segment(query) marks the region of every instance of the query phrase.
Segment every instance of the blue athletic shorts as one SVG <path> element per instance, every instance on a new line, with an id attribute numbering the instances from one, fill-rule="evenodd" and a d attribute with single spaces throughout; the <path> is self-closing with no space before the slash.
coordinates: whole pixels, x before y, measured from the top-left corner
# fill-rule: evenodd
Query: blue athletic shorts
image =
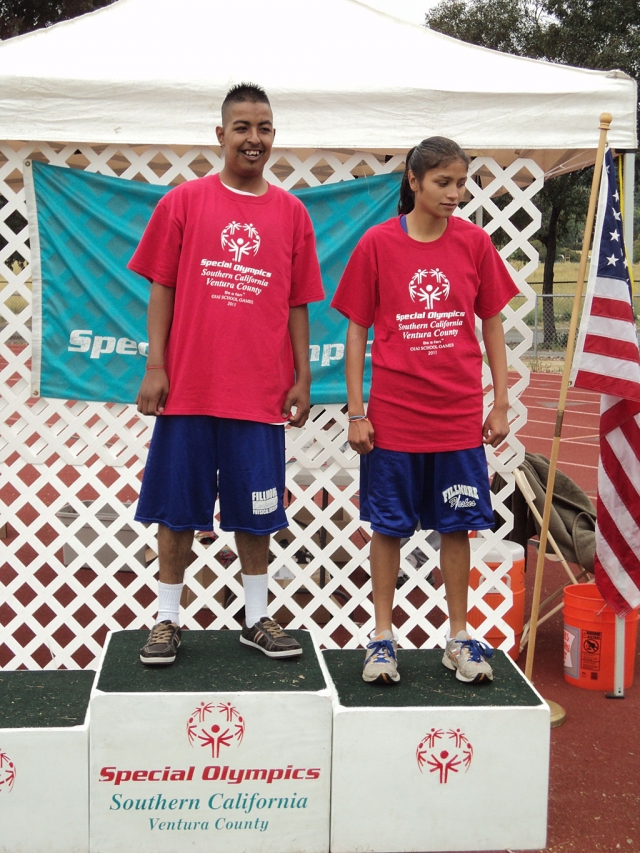
<path id="1" fill-rule="evenodd" d="M 491 503 L 487 465 L 484 446 L 473 449 L 431 453 L 408 453 L 375 448 L 360 459 L 360 518 L 370 522 L 373 530 L 389 536 L 405 538 L 413 534 L 419 521 L 423 529 L 446 533 L 464 530 L 481 530 L 493 527 L 494 519 Z"/>
<path id="2" fill-rule="evenodd" d="M 174 530 L 212 530 L 216 496 L 220 496 L 220 528 L 229 531 L 243 531 L 260 535 L 272 533 L 288 525 L 283 503 L 285 480 L 285 440 L 283 426 L 239 420 L 196 415 L 164 415 L 156 419 L 135 518 L 143 523 L 160 523 Z"/>

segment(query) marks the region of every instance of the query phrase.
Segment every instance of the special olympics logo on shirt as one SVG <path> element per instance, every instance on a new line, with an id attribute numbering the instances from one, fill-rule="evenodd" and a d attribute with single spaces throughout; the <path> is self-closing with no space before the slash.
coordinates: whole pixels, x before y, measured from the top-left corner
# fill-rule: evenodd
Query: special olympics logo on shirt
<path id="1" fill-rule="evenodd" d="M 468 772 L 473 758 L 473 748 L 468 738 L 460 728 L 445 731 L 434 727 L 423 737 L 416 750 L 416 760 L 421 774 L 428 767 L 430 773 L 436 774 L 440 784 L 448 783 L 452 774 L 456 774 L 462 771 Z"/>
<path id="2" fill-rule="evenodd" d="M 11 791 L 15 782 L 16 774 L 16 769 L 14 764 L 6 753 L 0 747 L 0 794 L 4 791 L 9 792 Z"/>
<path id="3" fill-rule="evenodd" d="M 242 741 L 245 730 L 245 722 L 235 706 L 228 702 L 215 705 L 211 703 L 201 702 L 190 715 L 186 727 L 188 740 L 192 747 L 197 743 L 204 748 L 211 748 L 212 758 L 219 758 L 221 748 L 233 745 L 239 746 Z"/>
<path id="4" fill-rule="evenodd" d="M 221 247 L 234 255 L 234 261 L 238 262 L 242 260 L 247 256 L 255 256 L 260 248 L 260 237 L 257 230 L 252 224 L 242 223 L 233 221 L 225 227 L 221 233 Z"/>
<path id="5" fill-rule="evenodd" d="M 416 301 L 425 303 L 427 309 L 434 310 L 434 303 L 441 300 L 441 298 L 447 299 L 450 291 L 450 282 L 444 273 L 440 270 L 436 268 L 431 270 L 423 269 L 419 269 L 412 278 L 409 284 L 409 291 L 412 301 Z"/>

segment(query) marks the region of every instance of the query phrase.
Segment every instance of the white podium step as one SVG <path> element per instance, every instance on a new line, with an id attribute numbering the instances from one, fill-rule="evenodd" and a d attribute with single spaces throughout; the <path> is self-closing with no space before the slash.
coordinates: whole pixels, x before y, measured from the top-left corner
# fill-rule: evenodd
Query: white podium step
<path id="1" fill-rule="evenodd" d="M 331 853 L 414 853 L 545 848 L 546 839 L 550 730 L 549 707 L 506 654 L 496 651 L 492 662 L 496 680 L 486 685 L 463 684 L 441 664 L 442 650 L 399 650 L 400 683 L 389 686 L 365 684 L 361 678 L 364 651 L 324 651 L 324 658 L 334 686 L 334 707 L 331 827 Z"/>
<path id="2" fill-rule="evenodd" d="M 292 632 L 304 648 L 302 657 L 275 661 L 239 643 L 239 631 L 184 631 L 178 658 L 171 667 L 144 668 L 137 657 L 147 632 L 123 631 L 111 636 L 91 702 L 90 824 L 92 853 L 173 853 L 177 850 L 246 853 L 328 853 L 329 827 L 332 713 L 331 697 L 311 636 L 303 631 Z"/>
<path id="3" fill-rule="evenodd" d="M 0 673 L 0 852 L 5 853 L 87 853 L 89 840 L 88 805 L 88 711 L 90 694 L 95 671 L 13 671 Z"/>

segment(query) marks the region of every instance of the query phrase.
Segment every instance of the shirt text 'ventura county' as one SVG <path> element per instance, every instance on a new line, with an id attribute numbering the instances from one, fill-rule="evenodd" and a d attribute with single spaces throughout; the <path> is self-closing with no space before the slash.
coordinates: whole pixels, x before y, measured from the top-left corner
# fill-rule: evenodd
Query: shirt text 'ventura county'
<path id="1" fill-rule="evenodd" d="M 164 413 L 209 415 L 268 423 L 282 422 L 282 408 L 287 393 L 294 382 L 293 354 L 288 330 L 289 308 L 324 299 L 311 220 L 303 204 L 296 197 L 273 185 L 261 196 L 234 193 L 222 184 L 216 174 L 179 185 L 160 200 L 128 267 L 150 280 L 175 289 L 174 313 L 165 360 L 170 387 Z"/>
<path id="2" fill-rule="evenodd" d="M 353 251 L 331 305 L 360 326 L 375 328 L 372 352 L 372 383 L 367 414 L 375 430 L 375 446 L 392 451 L 429 452 L 468 449 L 482 444 L 483 391 L 481 350 L 475 331 L 475 316 L 485 319 L 497 315 L 518 290 L 485 231 L 460 217 L 450 217 L 444 234 L 433 242 L 420 242 L 408 236 L 397 217 L 368 230 Z"/>

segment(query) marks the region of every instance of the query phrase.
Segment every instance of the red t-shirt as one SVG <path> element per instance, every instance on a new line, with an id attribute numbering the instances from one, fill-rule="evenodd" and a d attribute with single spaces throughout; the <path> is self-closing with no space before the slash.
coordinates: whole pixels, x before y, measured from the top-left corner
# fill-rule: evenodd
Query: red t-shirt
<path id="1" fill-rule="evenodd" d="M 432 242 L 418 242 L 407 235 L 397 217 L 368 230 L 355 248 L 331 305 L 360 326 L 375 326 L 372 353 L 372 384 L 367 414 L 375 430 L 375 446 L 390 450 L 414 452 L 432 452 L 473 448 L 482 444 L 483 400 L 481 350 L 475 332 L 475 314 L 484 319 L 494 316 L 519 292 L 486 232 L 459 216 L 450 218 L 443 236 Z"/>
<path id="2" fill-rule="evenodd" d="M 289 308 L 324 299 L 311 219 L 301 201 L 274 185 L 261 197 L 236 193 L 224 186 L 216 174 L 179 185 L 160 200 L 128 267 L 153 282 L 176 288 L 174 313 L 165 360 L 170 386 L 164 414 L 200 414 L 270 423 L 283 421 L 281 413 L 286 394 L 295 381 L 292 348 L 288 330 Z"/>

